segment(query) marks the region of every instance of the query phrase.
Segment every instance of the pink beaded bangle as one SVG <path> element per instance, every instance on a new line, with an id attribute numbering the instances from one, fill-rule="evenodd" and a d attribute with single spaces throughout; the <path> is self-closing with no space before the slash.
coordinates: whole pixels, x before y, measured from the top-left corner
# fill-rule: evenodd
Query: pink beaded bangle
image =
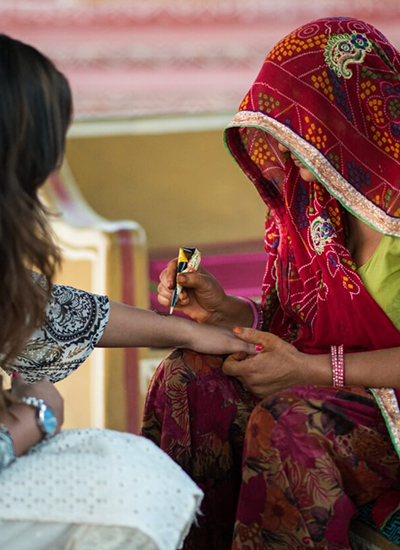
<path id="1" fill-rule="evenodd" d="M 336 346 L 332 344 L 331 349 L 331 360 L 332 370 L 333 386 L 338 387 L 342 387 L 345 385 L 344 378 L 344 349 L 343 345 Z"/>
<path id="2" fill-rule="evenodd" d="M 258 304 L 252 300 L 246 297 L 240 296 L 237 297 L 251 305 L 250 306 L 252 310 L 253 314 L 253 321 L 252 328 L 254 329 L 261 330 L 263 325 L 263 311 L 262 306 Z"/>

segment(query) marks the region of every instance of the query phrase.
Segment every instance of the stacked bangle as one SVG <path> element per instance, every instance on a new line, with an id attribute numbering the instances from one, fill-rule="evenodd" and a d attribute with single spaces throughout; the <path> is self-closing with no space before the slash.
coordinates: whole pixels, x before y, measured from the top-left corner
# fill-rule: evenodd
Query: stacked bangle
<path id="1" fill-rule="evenodd" d="M 8 466 L 16 457 L 13 441 L 7 427 L 4 424 L 0 423 L 0 471 Z"/>
<path id="2" fill-rule="evenodd" d="M 345 385 L 344 376 L 344 348 L 342 344 L 338 346 L 334 345 L 331 346 L 331 360 L 332 370 L 333 386 L 338 387 L 342 387 Z"/>
<path id="3" fill-rule="evenodd" d="M 253 329 L 262 330 L 263 324 L 263 310 L 262 305 L 255 302 L 249 298 L 241 296 L 237 297 L 251 305 L 250 306 L 252 310 L 253 314 L 253 322 L 252 327 Z"/>

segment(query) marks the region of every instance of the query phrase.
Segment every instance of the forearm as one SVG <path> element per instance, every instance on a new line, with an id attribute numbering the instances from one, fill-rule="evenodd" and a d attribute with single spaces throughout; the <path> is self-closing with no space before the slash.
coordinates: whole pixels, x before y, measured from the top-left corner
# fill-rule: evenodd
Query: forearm
<path id="1" fill-rule="evenodd" d="M 212 326 L 169 315 L 159 315 L 152 311 L 131 307 L 115 302 L 110 302 L 110 318 L 104 333 L 98 344 L 99 347 L 161 347 L 188 348 L 201 353 L 216 354 L 229 354 L 239 352 L 254 353 L 254 346 L 245 343 L 236 338 L 231 330 L 221 327 Z"/>
<path id="2" fill-rule="evenodd" d="M 362 386 L 374 388 L 384 387 L 385 388 L 400 388 L 400 348 L 392 348 L 388 349 L 368 352 L 348 353 L 344 355 L 345 373 L 345 385 L 350 386 Z M 305 363 L 304 368 L 310 372 L 306 376 L 308 381 L 306 383 L 322 385 L 332 385 L 332 372 L 330 355 L 309 355 L 305 358 Z"/>
<path id="3" fill-rule="evenodd" d="M 188 321 L 175 316 L 171 316 L 159 315 L 153 311 L 137 308 L 120 303 L 111 301 L 109 321 L 97 347 L 185 347 L 189 346 L 190 340 Z"/>
<path id="4" fill-rule="evenodd" d="M 13 443 L 16 456 L 24 455 L 30 448 L 41 440 L 43 436 L 37 424 L 35 409 L 29 406 L 21 404 L 12 404 L 0 418 L 0 423 L 5 425 L 9 432 Z"/>

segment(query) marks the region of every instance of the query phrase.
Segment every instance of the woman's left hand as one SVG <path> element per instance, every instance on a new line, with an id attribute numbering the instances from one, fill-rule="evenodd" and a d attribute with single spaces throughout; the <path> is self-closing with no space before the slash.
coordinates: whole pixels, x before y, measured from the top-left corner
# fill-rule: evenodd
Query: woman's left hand
<path id="1" fill-rule="evenodd" d="M 300 352 L 292 345 L 273 334 L 248 328 L 236 327 L 233 331 L 237 337 L 246 342 L 254 344 L 262 348 L 257 355 L 244 358 L 244 354 L 235 354 L 228 357 L 225 361 L 222 368 L 225 374 L 238 378 L 247 389 L 258 398 L 264 398 L 270 395 L 275 394 L 290 387 L 306 384 L 313 382 L 305 379 L 307 374 L 307 355 Z"/>

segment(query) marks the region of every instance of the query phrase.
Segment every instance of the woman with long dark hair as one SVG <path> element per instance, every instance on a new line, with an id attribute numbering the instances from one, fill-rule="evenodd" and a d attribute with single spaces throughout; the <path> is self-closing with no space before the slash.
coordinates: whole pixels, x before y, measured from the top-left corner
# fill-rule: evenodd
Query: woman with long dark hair
<path id="1" fill-rule="evenodd" d="M 182 319 L 159 316 L 152 312 L 110 302 L 107 298 L 52 283 L 61 258 L 48 223 L 48 214 L 37 193 L 48 177 L 62 163 L 67 129 L 72 117 L 72 100 L 68 82 L 49 60 L 32 47 L 4 35 L 0 36 L 0 365 L 12 375 L 12 391 L 6 391 L 0 386 L 0 544 L 1 548 L 38 550 L 44 548 L 91 548 L 113 550 L 145 547 L 149 549 L 175 549 L 193 519 L 202 494 L 188 477 L 162 452 L 144 438 L 102 430 L 85 430 L 59 433 L 63 422 L 63 401 L 53 383 L 64 378 L 80 365 L 96 346 L 187 346 L 201 352 L 226 353 L 242 350 L 251 352 L 254 346 L 241 342 L 230 331 L 201 326 Z"/>

